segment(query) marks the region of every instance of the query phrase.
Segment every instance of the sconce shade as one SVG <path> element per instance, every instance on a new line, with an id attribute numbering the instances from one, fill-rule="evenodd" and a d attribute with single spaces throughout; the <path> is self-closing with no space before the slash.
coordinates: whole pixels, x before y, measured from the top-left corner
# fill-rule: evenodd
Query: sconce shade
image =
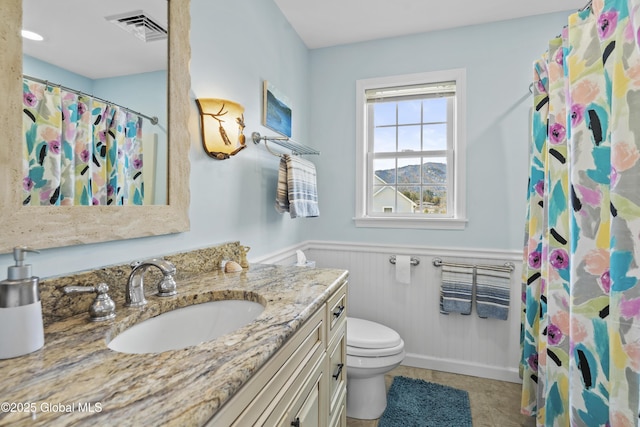
<path id="1" fill-rule="evenodd" d="M 200 112 L 203 147 L 206 153 L 211 157 L 221 160 L 226 159 L 242 150 L 245 146 L 245 138 L 243 131 L 245 126 L 244 121 L 244 107 L 237 103 L 224 99 L 202 98 L 196 100 Z"/>

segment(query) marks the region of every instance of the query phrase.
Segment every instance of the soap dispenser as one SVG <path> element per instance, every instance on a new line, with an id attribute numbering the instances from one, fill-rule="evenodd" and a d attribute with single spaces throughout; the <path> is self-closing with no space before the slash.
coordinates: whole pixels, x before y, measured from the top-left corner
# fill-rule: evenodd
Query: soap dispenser
<path id="1" fill-rule="evenodd" d="M 31 265 L 23 263 L 27 252 L 39 252 L 27 247 L 15 247 L 13 251 L 15 265 L 8 268 L 8 278 L 0 282 L 0 359 L 6 359 L 21 356 L 40 349 L 44 344 L 42 309 L 39 291 L 39 278 L 31 275 Z"/>

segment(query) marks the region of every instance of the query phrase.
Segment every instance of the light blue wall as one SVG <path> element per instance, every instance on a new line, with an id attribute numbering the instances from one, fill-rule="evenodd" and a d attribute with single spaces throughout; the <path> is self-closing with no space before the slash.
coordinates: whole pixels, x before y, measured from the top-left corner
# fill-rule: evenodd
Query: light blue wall
<path id="1" fill-rule="evenodd" d="M 295 244 L 303 239 L 302 232 L 311 223 L 312 219 L 293 220 L 287 215 L 278 214 L 274 208 L 279 158 L 267 153 L 263 144 L 255 145 L 251 140 L 251 133 L 257 131 L 264 135 L 275 135 L 261 125 L 263 80 L 269 80 L 289 98 L 293 112 L 292 137 L 307 141 L 310 127 L 308 94 L 310 85 L 309 52 L 305 46 L 272 1 L 252 0 L 233 2 L 218 0 L 191 0 L 191 31 L 192 57 L 190 66 L 192 83 L 192 108 L 190 128 L 192 141 L 191 164 L 191 232 L 177 238 L 195 248 L 231 240 L 238 240 L 251 247 L 249 258 Z M 219 161 L 207 156 L 202 147 L 198 112 L 195 102 L 196 98 L 219 98 L 232 100 L 244 106 L 246 148 L 230 159 Z"/>
<path id="2" fill-rule="evenodd" d="M 567 14 L 563 13 L 386 40 L 308 51 L 272 1 L 254 0 L 231 2 L 220 0 L 191 0 L 191 92 L 190 207 L 191 231 L 179 234 L 46 250 L 29 258 L 37 275 L 46 277 L 237 240 L 251 247 L 250 259 L 309 239 L 505 249 L 520 249 L 522 239 L 528 132 L 529 86 L 532 62 L 542 54 L 549 38 L 555 36 L 565 23 Z M 465 231 L 414 231 L 355 228 L 352 218 L 354 214 L 355 166 L 354 150 L 355 84 L 356 79 L 461 67 L 467 68 L 468 90 L 467 132 L 469 225 Z M 293 138 L 320 150 L 321 156 L 312 158 L 318 167 L 321 218 L 293 220 L 274 211 L 278 159 L 250 141 L 251 131 L 273 134 L 261 124 L 262 80 L 268 80 L 289 97 L 293 111 Z M 229 160 L 219 161 L 207 157 L 202 149 L 196 98 L 203 97 L 227 98 L 245 105 L 247 148 Z M 11 263 L 10 255 L 0 255 L 0 270 Z"/>
<path id="3" fill-rule="evenodd" d="M 94 81 L 88 78 L 51 64 L 32 57 L 27 55 L 23 55 L 23 74 L 40 79 L 49 81 L 54 83 L 72 88 L 88 93 L 92 93 Z"/>
<path id="4" fill-rule="evenodd" d="M 262 96 L 262 80 L 268 80 L 288 96 L 293 110 L 293 136 L 301 141 L 308 140 L 310 122 L 308 93 L 310 87 L 309 52 L 272 1 L 252 0 L 233 2 L 218 0 L 191 0 L 191 57 L 190 66 L 192 85 L 190 130 L 191 134 L 190 216 L 191 231 L 180 234 L 44 250 L 39 254 L 30 254 L 34 275 L 49 277 L 147 257 L 188 250 L 237 240 L 251 247 L 250 258 L 303 241 L 303 231 L 312 224 L 311 219 L 293 220 L 276 212 L 274 208 L 277 173 L 279 159 L 267 153 L 262 145 L 256 147 L 250 140 L 251 131 L 273 134 L 261 126 Z M 208 157 L 202 149 L 198 114 L 195 99 L 200 97 L 228 98 L 245 106 L 247 148 L 231 159 L 220 161 Z M 6 266 L 12 264 L 12 256 L 0 254 L 0 279 L 6 276 Z"/>
<path id="5" fill-rule="evenodd" d="M 416 245 L 508 249 L 521 249 L 523 240 L 529 130 L 528 113 L 532 100 L 528 90 L 532 74 L 532 64 L 546 49 L 549 39 L 556 36 L 566 22 L 568 13 L 553 14 L 409 36 L 315 50 L 311 52 L 311 141 L 323 154 L 318 160 L 320 219 L 304 236 L 309 239 Z M 448 69 L 465 68 L 467 73 L 467 207 L 469 222 L 465 230 L 461 231 L 356 228 L 353 219 L 355 211 L 355 81 L 360 79 Z"/>

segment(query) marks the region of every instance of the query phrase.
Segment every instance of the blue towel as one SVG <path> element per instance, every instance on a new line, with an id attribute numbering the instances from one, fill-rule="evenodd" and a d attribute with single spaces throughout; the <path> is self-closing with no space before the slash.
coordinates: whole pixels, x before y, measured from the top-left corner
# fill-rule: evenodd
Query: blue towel
<path id="1" fill-rule="evenodd" d="M 504 272 L 478 268 L 476 278 L 476 307 L 479 318 L 493 318 L 502 320 L 506 320 L 508 316 L 510 300 L 510 294 L 511 276 L 510 272 Z"/>
<path id="2" fill-rule="evenodd" d="M 297 156 L 283 155 L 280 162 L 276 198 L 276 210 L 281 213 L 289 211 L 291 218 L 304 217 L 318 217 L 319 215 L 315 165 L 311 162 Z"/>
<path id="3" fill-rule="evenodd" d="M 474 275 L 474 267 L 458 267 L 443 265 L 442 267 L 440 311 L 442 314 L 457 313 L 469 315 L 471 313 Z"/>

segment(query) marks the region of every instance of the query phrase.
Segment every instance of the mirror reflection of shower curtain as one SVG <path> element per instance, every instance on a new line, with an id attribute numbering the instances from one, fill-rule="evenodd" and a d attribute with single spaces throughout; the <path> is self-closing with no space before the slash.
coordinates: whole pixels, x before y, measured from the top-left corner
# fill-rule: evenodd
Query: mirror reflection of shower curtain
<path id="1" fill-rule="evenodd" d="M 142 205 L 144 196 L 144 183 L 142 171 L 143 155 L 141 138 L 143 118 L 122 107 L 112 105 L 86 95 L 70 92 L 57 87 L 25 79 L 23 81 L 23 129 L 24 139 L 23 170 L 23 205 Z"/>
<path id="2" fill-rule="evenodd" d="M 571 15 L 561 37 L 550 42 L 548 52 L 534 64 L 534 92 L 527 223 L 523 277 L 522 348 L 521 371 L 523 381 L 522 412 L 536 416 L 538 426 L 638 426 L 640 398 L 640 185 L 640 125 L 637 118 L 640 113 L 640 0 L 605 0 L 593 3 L 592 8 Z"/>

